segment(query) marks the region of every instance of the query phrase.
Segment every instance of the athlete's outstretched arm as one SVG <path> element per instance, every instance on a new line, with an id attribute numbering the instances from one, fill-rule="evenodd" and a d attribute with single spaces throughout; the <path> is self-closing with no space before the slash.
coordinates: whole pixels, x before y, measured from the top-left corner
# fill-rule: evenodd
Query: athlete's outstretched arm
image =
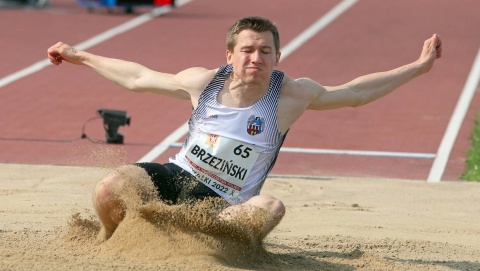
<path id="1" fill-rule="evenodd" d="M 65 61 L 74 64 L 88 66 L 105 78 L 131 91 L 138 92 L 151 92 L 182 99 L 190 99 L 190 93 L 188 88 L 185 84 L 184 79 L 188 77 L 194 77 L 198 69 L 187 70 L 176 75 L 157 72 L 136 63 L 122 60 L 104 57 L 92 54 L 85 51 L 78 50 L 62 42 L 58 42 L 47 50 L 48 57 L 53 65 L 59 65 Z"/>
<path id="2" fill-rule="evenodd" d="M 378 99 L 392 92 L 400 86 L 421 75 L 429 71 L 432 67 L 435 60 L 441 57 L 442 51 L 442 44 L 439 35 L 435 34 L 425 41 L 421 54 L 418 60 L 409 64 L 397 68 L 389 71 L 376 73 L 362 76 L 342 85 L 333 87 L 322 87 L 314 82 L 305 82 L 309 88 L 318 94 L 307 107 L 315 110 L 332 109 L 342 107 L 354 107 L 366 104 Z"/>

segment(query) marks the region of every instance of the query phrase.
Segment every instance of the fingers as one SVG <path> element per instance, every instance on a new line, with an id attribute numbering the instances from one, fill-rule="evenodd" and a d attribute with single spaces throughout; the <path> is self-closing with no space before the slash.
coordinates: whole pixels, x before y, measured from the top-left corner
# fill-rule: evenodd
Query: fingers
<path id="1" fill-rule="evenodd" d="M 441 57 L 442 53 L 442 42 L 439 35 L 438 34 L 434 34 L 432 38 L 434 47 L 435 47 L 436 53 L 436 57 L 437 59 Z"/>
<path id="2" fill-rule="evenodd" d="M 423 53 L 425 57 L 431 57 L 437 59 L 439 59 L 442 55 L 442 42 L 438 34 L 433 34 L 433 36 L 425 41 L 424 46 L 424 51 Z"/>
<path id="3" fill-rule="evenodd" d="M 51 63 L 55 65 L 60 65 L 62 62 L 62 57 L 60 55 L 56 54 L 49 54 L 48 56 Z"/>
<path id="4" fill-rule="evenodd" d="M 433 34 L 429 39 L 425 40 L 423 48 L 420 57 L 418 61 L 423 72 L 428 72 L 432 67 L 434 63 L 435 59 L 437 59 L 441 57 L 442 53 L 442 42 L 438 34 Z"/>
<path id="5" fill-rule="evenodd" d="M 63 58 L 61 54 L 62 47 L 66 46 L 65 45 L 64 43 L 60 42 L 58 42 L 58 43 L 50 47 L 47 51 L 47 55 L 51 63 L 55 65 L 60 65 L 62 62 Z"/>

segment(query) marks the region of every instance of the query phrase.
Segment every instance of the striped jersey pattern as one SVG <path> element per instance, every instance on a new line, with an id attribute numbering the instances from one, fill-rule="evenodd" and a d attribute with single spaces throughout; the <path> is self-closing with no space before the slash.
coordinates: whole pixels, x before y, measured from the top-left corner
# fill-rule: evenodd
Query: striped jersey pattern
<path id="1" fill-rule="evenodd" d="M 235 204 L 244 202 L 254 196 L 259 194 L 264 182 L 276 161 L 277 156 L 286 136 L 281 134 L 277 122 L 277 107 L 284 73 L 274 69 L 271 78 L 269 88 L 263 97 L 251 106 L 244 108 L 227 107 L 219 103 L 217 97 L 233 70 L 232 65 L 222 65 L 214 77 L 199 97 L 198 106 L 193 110 L 189 125 L 189 132 L 180 152 L 169 161 L 173 162 L 194 175 L 193 171 L 185 158 L 185 154 L 196 139 L 203 133 L 213 134 L 234 139 L 246 143 L 255 145 L 260 154 L 254 166 L 249 174 L 246 182 L 236 201 L 230 203 Z M 248 130 L 253 118 L 257 120 L 258 132 L 252 132 Z"/>

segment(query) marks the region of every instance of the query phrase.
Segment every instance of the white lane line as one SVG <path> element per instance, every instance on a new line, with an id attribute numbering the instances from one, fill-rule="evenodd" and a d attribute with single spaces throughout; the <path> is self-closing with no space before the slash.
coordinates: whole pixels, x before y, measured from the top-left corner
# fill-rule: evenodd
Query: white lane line
<path id="1" fill-rule="evenodd" d="M 50 65 L 50 61 L 48 60 L 42 60 L 14 73 L 11 74 L 6 76 L 1 79 L 0 80 L 0 88 L 5 86 L 24 77 L 25 77 L 41 70 L 46 67 Z"/>
<path id="2" fill-rule="evenodd" d="M 299 153 L 314 154 L 329 154 L 342 155 L 365 156 L 379 157 L 402 158 L 414 158 L 427 159 L 431 159 L 435 158 L 436 154 L 422 153 L 398 152 L 374 151 L 366 151 L 344 150 L 323 149 L 301 148 L 291 148 L 285 147 L 281 148 L 281 152 Z"/>
<path id="3" fill-rule="evenodd" d="M 139 160 L 137 161 L 138 163 L 147 162 L 151 162 L 153 161 L 164 152 L 169 148 L 172 143 L 172 142 L 176 142 L 182 138 L 188 131 L 188 122 L 186 122 L 183 124 L 161 142 L 157 145 Z"/>
<path id="4" fill-rule="evenodd" d="M 354 5 L 358 0 L 344 0 L 336 6 L 323 16 L 319 19 L 313 24 L 281 49 L 282 54 L 281 56 L 282 60 L 283 60 L 298 48 L 304 44 L 310 39 L 327 26 L 342 14 Z"/>
<path id="5" fill-rule="evenodd" d="M 437 156 L 435 154 L 425 153 L 396 152 L 372 151 L 341 150 L 327 149 L 306 148 L 282 147 L 279 152 L 295 153 L 314 154 L 325 154 L 342 155 L 361 156 L 378 157 L 401 158 L 431 159 L 433 159 Z M 183 143 L 178 142 L 170 144 L 171 147 L 181 147 Z"/>
<path id="6" fill-rule="evenodd" d="M 80 50 L 85 50 L 103 42 L 116 36 L 139 26 L 151 20 L 156 17 L 171 11 L 173 9 L 169 6 L 163 6 L 156 8 L 147 13 L 141 15 L 122 24 L 112 28 L 104 32 L 85 41 L 74 46 L 76 48 Z"/>
<path id="7" fill-rule="evenodd" d="M 456 106 L 438 150 L 436 159 L 435 159 L 428 177 L 427 182 L 436 183 L 441 181 L 445 169 L 452 149 L 457 136 L 476 90 L 480 80 L 480 47 L 469 75 Z"/>
<path id="8" fill-rule="evenodd" d="M 293 52 L 333 21 L 344 12 L 359 0 L 344 0 L 332 9 L 304 31 L 286 45 L 280 50 L 282 53 L 280 62 L 282 61 L 287 57 Z M 164 146 L 168 146 L 174 144 L 177 140 L 168 142 L 167 138 L 161 142 L 138 162 L 151 162 L 161 155 L 166 149 L 159 147 L 160 145 Z M 188 132 L 187 128 L 182 136 Z M 186 123 L 185 123 L 180 127 L 185 127 Z M 152 160 L 145 160 L 146 157 Z M 180 128 L 173 132 L 176 133 Z M 158 152 L 154 152 L 155 148 Z"/>
<path id="9" fill-rule="evenodd" d="M 73 46 L 74 47 L 80 50 L 85 50 L 132 29 L 151 20 L 156 17 L 169 12 L 173 9 L 169 6 L 160 6 L 162 7 L 155 8 L 149 12 L 141 15 L 122 24 L 108 30 L 85 41 Z M 41 70 L 51 65 L 50 61 L 48 59 L 44 59 L 33 64 L 25 68 L 4 77 L 0 79 L 0 88 L 23 78 Z M 181 0 L 176 2 L 176 6 L 181 6 L 193 0 Z"/>

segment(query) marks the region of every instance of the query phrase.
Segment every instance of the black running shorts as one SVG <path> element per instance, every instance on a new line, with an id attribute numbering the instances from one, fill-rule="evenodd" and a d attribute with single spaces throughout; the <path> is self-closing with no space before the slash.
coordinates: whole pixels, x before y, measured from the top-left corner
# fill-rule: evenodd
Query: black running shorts
<path id="1" fill-rule="evenodd" d="M 162 164 L 156 163 L 136 163 L 136 165 L 144 169 L 150 177 L 159 194 L 161 200 L 169 204 L 177 204 L 190 201 L 201 200 L 211 197 L 221 197 L 202 183 L 196 180 L 194 176 L 173 163 Z"/>

